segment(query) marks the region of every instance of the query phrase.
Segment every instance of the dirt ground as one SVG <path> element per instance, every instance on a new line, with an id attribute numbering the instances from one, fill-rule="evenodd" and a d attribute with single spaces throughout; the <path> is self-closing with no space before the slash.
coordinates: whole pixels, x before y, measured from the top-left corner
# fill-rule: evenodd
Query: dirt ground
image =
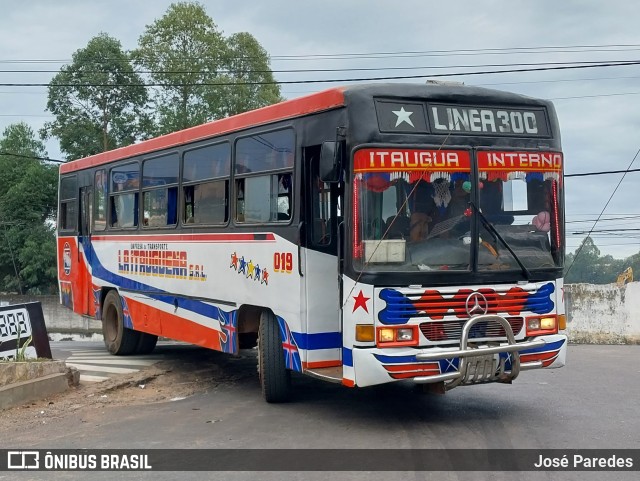
<path id="1" fill-rule="evenodd" d="M 18 428 L 22 430 L 34 425 L 55 424 L 56 420 L 75 415 L 85 415 L 94 408 L 104 408 L 109 406 L 136 405 L 164 402 L 182 399 L 197 393 L 210 391 L 222 384 L 232 384 L 242 380 L 258 382 L 255 351 L 241 351 L 241 355 L 235 357 L 204 349 L 177 355 L 171 359 L 159 362 L 135 373 L 119 375 L 102 382 L 81 382 L 79 386 L 70 389 L 66 392 L 40 400 L 17 406 L 0 412 L 0 438 L 3 432 L 9 433 Z"/>

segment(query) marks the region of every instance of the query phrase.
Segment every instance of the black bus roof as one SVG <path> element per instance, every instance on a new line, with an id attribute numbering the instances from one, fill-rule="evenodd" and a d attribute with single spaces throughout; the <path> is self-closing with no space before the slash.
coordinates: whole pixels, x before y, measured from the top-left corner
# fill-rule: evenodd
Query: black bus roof
<path id="1" fill-rule="evenodd" d="M 273 122 L 291 119 L 348 105 L 369 102 L 373 98 L 386 98 L 459 102 L 490 103 L 496 105 L 551 106 L 550 102 L 513 93 L 478 87 L 445 84 L 395 83 L 367 83 L 336 87 L 251 111 L 168 134 L 127 146 L 65 163 L 60 166 L 60 173 L 63 174 L 162 150 L 260 125 L 266 125 Z"/>

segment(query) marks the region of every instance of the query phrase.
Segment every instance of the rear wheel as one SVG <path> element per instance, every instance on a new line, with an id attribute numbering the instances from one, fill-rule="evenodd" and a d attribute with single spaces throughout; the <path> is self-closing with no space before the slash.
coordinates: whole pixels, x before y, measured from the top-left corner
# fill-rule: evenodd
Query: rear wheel
<path id="1" fill-rule="evenodd" d="M 134 353 L 136 351 L 140 337 L 140 333 L 124 326 L 124 318 L 121 300 L 116 290 L 112 290 L 107 293 L 105 298 L 102 310 L 102 327 L 105 346 L 110 353 L 116 355 L 126 355 Z"/>
<path id="2" fill-rule="evenodd" d="M 258 367 L 262 391 L 264 399 L 270 403 L 277 403 L 289 400 L 291 392 L 291 384 L 290 373 L 286 368 L 281 335 L 277 320 L 274 314 L 269 311 L 263 311 L 261 315 L 258 339 L 258 348 L 259 352 L 258 359 Z"/>
<path id="3" fill-rule="evenodd" d="M 158 340 L 158 336 L 147 333 L 139 332 L 139 340 L 135 352 L 138 354 L 147 354 L 151 353 L 154 349 Z"/>

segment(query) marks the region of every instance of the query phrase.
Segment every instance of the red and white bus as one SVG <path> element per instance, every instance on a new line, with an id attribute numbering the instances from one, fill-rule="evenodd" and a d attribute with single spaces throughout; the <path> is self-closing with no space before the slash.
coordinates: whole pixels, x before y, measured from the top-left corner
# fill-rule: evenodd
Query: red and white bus
<path id="1" fill-rule="evenodd" d="M 355 388 L 407 379 L 443 391 L 460 385 L 512 381 L 523 370 L 564 366 L 567 342 L 563 293 L 564 233 L 563 161 L 557 117 L 550 102 L 498 91 L 463 86 L 406 84 L 372 84 L 335 88 L 71 162 L 60 166 L 58 255 L 61 302 L 78 313 L 102 320 L 105 343 L 111 353 L 118 355 L 152 352 L 159 335 L 236 355 L 240 349 L 258 346 L 258 371 L 266 401 L 285 401 L 290 394 L 290 371 L 296 371 Z"/>

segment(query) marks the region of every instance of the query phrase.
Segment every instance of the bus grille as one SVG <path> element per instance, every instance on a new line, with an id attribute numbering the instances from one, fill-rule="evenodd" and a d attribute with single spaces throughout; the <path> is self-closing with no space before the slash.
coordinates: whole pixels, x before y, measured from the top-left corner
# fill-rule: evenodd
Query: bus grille
<path id="1" fill-rule="evenodd" d="M 464 288 L 460 289 L 456 292 L 448 293 L 430 289 L 409 292 L 386 288 L 381 290 L 380 297 L 387 304 L 379 313 L 379 320 L 384 324 L 398 325 L 407 323 L 416 318 L 429 318 L 434 321 L 442 320 L 446 317 L 453 316 L 460 320 L 468 319 L 470 315 L 467 311 L 467 301 L 470 295 L 474 293 L 481 294 L 486 301 L 486 314 L 493 314 L 517 316 L 526 311 L 532 312 L 536 314 L 544 314 L 550 312 L 554 307 L 552 295 L 555 289 L 553 283 L 548 283 L 537 289 L 524 289 L 518 286 L 498 290 L 490 288 L 483 288 L 475 290 Z"/>
<path id="2" fill-rule="evenodd" d="M 450 321 L 436 321 L 424 322 L 419 325 L 421 331 L 426 338 L 431 342 L 446 341 L 456 341 L 460 340 L 463 328 L 466 320 L 454 320 Z M 487 338 L 505 338 L 506 334 L 504 329 L 497 321 L 483 321 L 476 324 L 472 327 L 469 335 L 470 339 Z M 508 317 L 507 319 L 513 331 L 515 337 L 522 330 L 525 320 L 521 317 Z"/>

